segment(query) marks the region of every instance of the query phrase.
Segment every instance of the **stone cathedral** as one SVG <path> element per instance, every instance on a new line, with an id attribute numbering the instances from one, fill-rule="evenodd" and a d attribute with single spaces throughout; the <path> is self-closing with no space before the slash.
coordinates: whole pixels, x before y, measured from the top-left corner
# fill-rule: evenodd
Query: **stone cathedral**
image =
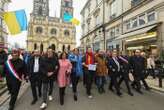
<path id="1" fill-rule="evenodd" d="M 63 16 L 65 12 L 66 12 L 72 15 L 73 17 L 73 0 L 61 0 L 61 6 L 60 17 L 50 17 L 49 14 L 49 0 L 34 0 L 33 7 L 33 11 L 30 16 L 29 26 L 28 27 L 27 46 L 28 51 L 32 51 L 37 49 L 41 51 L 46 51 L 48 47 L 52 47 L 54 50 L 59 51 L 68 51 L 74 48 L 75 48 L 76 44 L 76 37 L 75 39 L 76 33 L 76 29 L 74 25 L 72 23 L 63 21 Z"/>

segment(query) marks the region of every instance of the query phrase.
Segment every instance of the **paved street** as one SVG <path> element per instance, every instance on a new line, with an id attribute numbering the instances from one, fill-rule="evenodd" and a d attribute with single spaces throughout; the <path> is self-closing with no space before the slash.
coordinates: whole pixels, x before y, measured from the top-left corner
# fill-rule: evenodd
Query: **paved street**
<path id="1" fill-rule="evenodd" d="M 65 100 L 65 104 L 62 108 L 59 104 L 58 90 L 56 88 L 54 92 L 55 99 L 51 102 L 48 103 L 48 107 L 47 110 L 164 110 L 164 94 L 159 93 L 152 90 L 153 91 L 149 92 L 144 91 L 144 95 L 141 95 L 135 92 L 134 91 L 135 96 L 133 97 L 127 95 L 126 93 L 126 89 L 124 90 L 125 89 L 122 90 L 124 93 L 122 98 L 120 98 L 113 94 L 112 92 L 108 91 L 103 95 L 98 94 L 95 87 L 94 88 L 93 90 L 94 98 L 90 100 L 90 99 L 87 98 L 85 94 L 85 90 L 81 84 L 79 88 L 80 88 L 79 98 L 78 102 L 74 102 L 72 95 L 71 89 L 69 88 L 67 88 Z M 39 106 L 41 105 L 41 98 L 40 100 L 36 105 L 32 106 L 30 104 L 31 100 L 32 100 L 30 87 L 27 91 L 20 99 L 17 103 L 16 108 L 16 110 L 39 110 Z M 1 108 L 0 110 L 5 110 Z"/>

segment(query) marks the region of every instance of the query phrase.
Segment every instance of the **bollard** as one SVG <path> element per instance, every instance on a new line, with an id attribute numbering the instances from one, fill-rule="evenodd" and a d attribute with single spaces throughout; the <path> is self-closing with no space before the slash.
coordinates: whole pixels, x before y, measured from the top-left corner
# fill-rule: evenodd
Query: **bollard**
<path id="1" fill-rule="evenodd" d="M 159 87 L 162 88 L 162 77 L 160 75 L 159 80 Z"/>

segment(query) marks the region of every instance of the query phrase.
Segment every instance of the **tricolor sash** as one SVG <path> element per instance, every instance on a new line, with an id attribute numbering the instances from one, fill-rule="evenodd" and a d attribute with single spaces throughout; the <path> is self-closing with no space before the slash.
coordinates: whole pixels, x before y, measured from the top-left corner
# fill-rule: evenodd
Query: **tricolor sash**
<path id="1" fill-rule="evenodd" d="M 121 56 L 118 57 L 123 61 L 128 64 L 128 60 L 127 60 Z"/>
<path id="2" fill-rule="evenodd" d="M 11 74 L 17 79 L 20 81 L 22 81 L 22 80 L 19 76 L 15 69 L 14 68 L 14 67 L 9 59 L 8 61 L 7 59 L 6 65 L 9 71 L 9 74 Z"/>

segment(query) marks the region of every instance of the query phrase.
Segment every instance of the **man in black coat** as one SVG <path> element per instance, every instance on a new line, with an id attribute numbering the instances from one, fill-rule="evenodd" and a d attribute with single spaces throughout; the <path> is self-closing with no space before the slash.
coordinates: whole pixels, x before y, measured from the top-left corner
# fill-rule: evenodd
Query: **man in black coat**
<path id="1" fill-rule="evenodd" d="M 124 81 L 126 85 L 128 90 L 128 94 L 131 96 L 133 96 L 133 92 L 132 94 L 129 84 L 129 71 L 130 69 L 129 60 L 128 56 L 124 55 L 120 55 L 119 57 L 120 65 L 121 69 L 120 74 L 121 77 L 119 81 L 119 87 L 121 85 L 122 81 Z"/>
<path id="2" fill-rule="evenodd" d="M 44 69 L 43 71 L 44 67 L 43 62 L 44 64 L 42 57 L 40 56 L 40 52 L 37 50 L 35 50 L 32 57 L 31 57 L 27 63 L 28 71 L 28 76 L 30 80 L 31 84 L 31 88 L 33 97 L 33 102 L 32 100 L 31 105 L 35 104 L 36 103 L 38 99 L 37 90 L 38 88 L 39 97 L 41 97 L 42 93 L 41 94 L 42 86 L 42 82 L 41 78 L 44 71 Z"/>
<path id="3" fill-rule="evenodd" d="M 47 56 L 45 56 L 44 61 L 45 72 L 44 72 L 42 77 L 43 85 L 43 102 L 41 106 L 40 107 L 41 109 L 45 109 L 47 106 L 47 94 L 49 97 L 48 96 L 50 102 L 51 101 L 53 100 L 52 94 L 54 86 L 54 81 L 56 80 L 59 67 L 59 64 L 57 56 L 53 54 L 55 53 L 53 51 L 50 47 L 47 52 Z"/>
<path id="4" fill-rule="evenodd" d="M 11 95 L 10 101 L 9 104 L 9 110 L 14 110 L 16 99 L 17 101 L 17 98 L 20 88 L 22 80 L 26 78 L 26 67 L 25 62 L 21 59 L 19 58 L 19 54 L 20 55 L 18 50 L 13 50 L 12 53 L 12 58 L 5 63 L 4 68 L 4 74 L 2 74 L 6 77 L 7 85 L 9 92 Z M 10 67 L 12 68 L 9 68 Z"/>
<path id="5" fill-rule="evenodd" d="M 137 89 L 135 90 L 141 94 L 143 93 L 141 90 L 141 85 L 140 81 L 142 81 L 146 89 L 148 90 L 150 89 L 148 85 L 145 80 L 144 73 L 146 65 L 145 62 L 145 58 L 142 57 L 141 54 L 140 50 L 136 50 L 135 53 L 135 55 L 131 57 L 130 61 L 131 67 L 133 71 L 133 74 L 134 80 L 132 84 L 132 87 L 135 89 Z"/>
<path id="6" fill-rule="evenodd" d="M 111 80 L 109 87 L 110 90 L 113 91 L 115 91 L 113 89 L 113 85 L 115 88 L 118 96 L 121 96 L 123 94 L 120 92 L 120 88 L 118 84 L 117 78 L 118 78 L 120 74 L 120 68 L 121 70 L 120 65 L 120 64 L 119 60 L 117 56 L 117 52 L 115 49 L 112 54 L 112 58 L 109 59 L 107 66 L 110 72 L 110 76 Z"/>

